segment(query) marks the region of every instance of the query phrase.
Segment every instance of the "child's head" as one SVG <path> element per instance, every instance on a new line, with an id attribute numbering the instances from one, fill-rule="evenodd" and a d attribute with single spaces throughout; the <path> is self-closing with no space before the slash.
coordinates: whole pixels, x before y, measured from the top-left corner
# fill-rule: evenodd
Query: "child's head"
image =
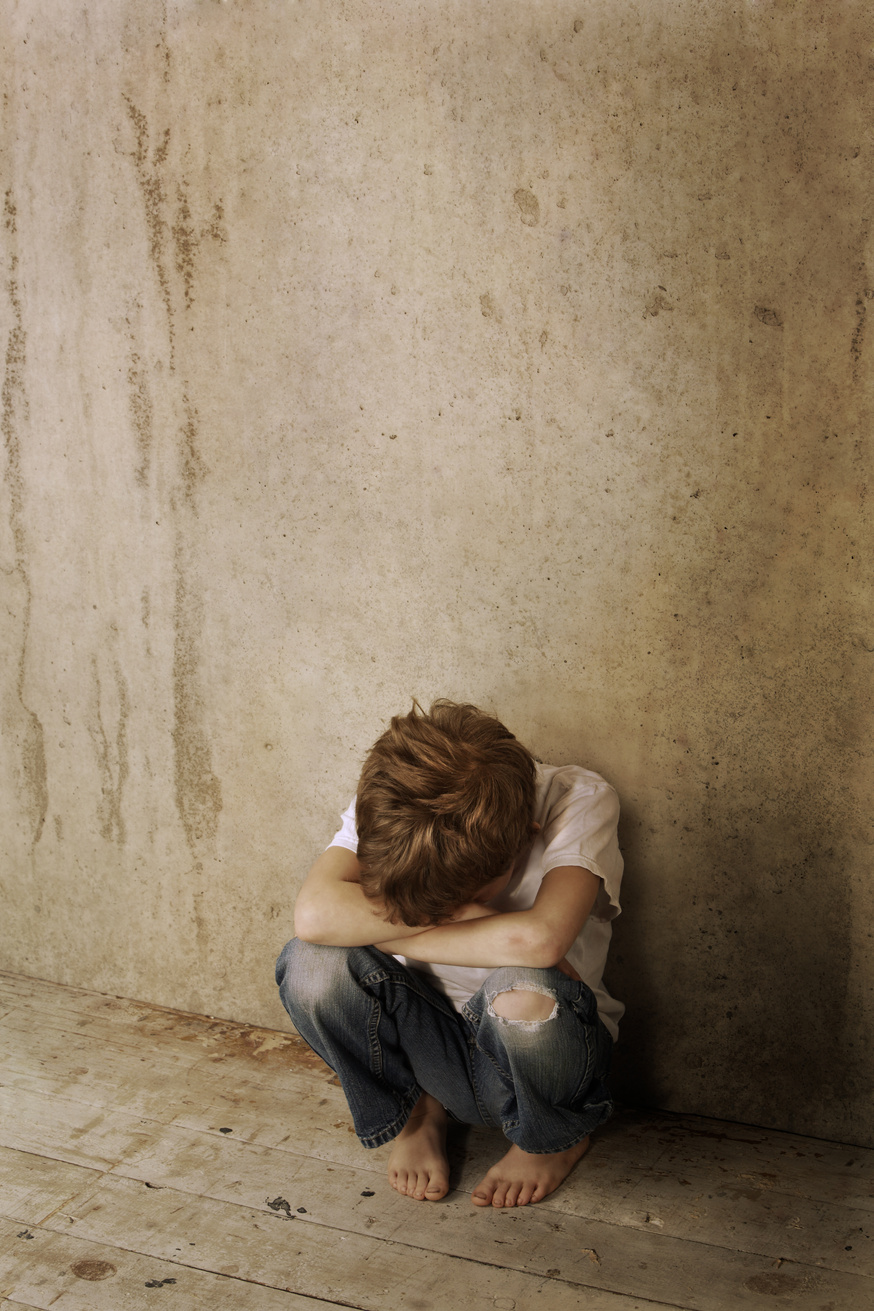
<path id="1" fill-rule="evenodd" d="M 440 700 L 425 713 L 417 701 L 408 715 L 396 717 L 368 754 L 358 786 L 356 808 L 361 885 L 367 896 L 383 900 L 393 922 L 413 926 L 437 923 L 506 872 L 534 832 L 535 767 L 533 757 L 498 720 L 475 707 Z"/>

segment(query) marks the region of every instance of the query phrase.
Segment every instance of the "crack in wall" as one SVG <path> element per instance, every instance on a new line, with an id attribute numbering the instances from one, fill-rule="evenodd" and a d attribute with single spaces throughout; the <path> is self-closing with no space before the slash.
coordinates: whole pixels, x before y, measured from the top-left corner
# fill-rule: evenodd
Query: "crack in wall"
<path id="1" fill-rule="evenodd" d="M 14 570 L 21 584 L 24 600 L 21 622 L 21 639 L 16 678 L 16 691 L 21 717 L 21 772 L 26 809 L 31 823 L 31 852 L 40 841 L 48 809 L 48 792 L 44 729 L 39 717 L 27 704 L 25 699 L 26 665 L 32 607 L 32 587 L 27 564 L 27 545 L 24 521 L 24 489 L 21 462 L 20 428 L 30 418 L 25 383 L 26 357 L 26 336 L 17 279 L 18 257 L 14 252 L 11 256 L 7 289 L 12 315 L 12 325 L 6 350 L 0 423 L 7 460 L 6 476 L 10 497 L 9 519 L 15 559 Z M 10 188 L 6 193 L 4 204 L 4 222 L 14 244 L 17 234 L 16 209 Z"/>

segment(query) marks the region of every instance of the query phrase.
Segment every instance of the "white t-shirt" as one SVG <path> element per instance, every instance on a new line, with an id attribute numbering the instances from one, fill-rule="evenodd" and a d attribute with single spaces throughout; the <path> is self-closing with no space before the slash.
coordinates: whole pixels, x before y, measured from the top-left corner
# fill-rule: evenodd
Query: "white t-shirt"
<path id="1" fill-rule="evenodd" d="M 619 804 L 615 790 L 597 773 L 575 766 L 546 766 L 538 763 L 534 818 L 542 828 L 535 838 L 524 867 L 517 869 L 507 887 L 489 904 L 501 912 L 524 910 L 532 906 L 544 875 L 556 867 L 577 866 L 591 870 L 602 882 L 592 911 L 566 957 L 595 995 L 599 1014 L 615 1041 L 624 1005 L 610 996 L 601 983 L 612 932 L 611 921 L 620 913 L 619 892 L 624 863 L 616 841 Z M 491 971 L 487 968 L 430 964 L 399 956 L 399 960 L 420 972 L 459 1009 L 480 988 Z M 330 843 L 357 852 L 354 799 L 342 817 L 342 826 Z"/>

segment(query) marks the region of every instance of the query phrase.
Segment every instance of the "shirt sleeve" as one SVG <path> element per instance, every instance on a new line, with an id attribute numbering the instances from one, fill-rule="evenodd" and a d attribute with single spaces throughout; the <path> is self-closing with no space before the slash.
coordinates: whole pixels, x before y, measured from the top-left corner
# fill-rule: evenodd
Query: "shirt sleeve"
<path id="1" fill-rule="evenodd" d="M 355 818 L 355 798 L 353 798 L 349 806 L 343 813 L 341 820 L 341 826 L 328 845 L 343 847 L 357 854 L 358 840 Z"/>
<path id="2" fill-rule="evenodd" d="M 541 818 L 542 836 L 545 846 L 542 861 L 543 874 L 561 866 L 576 866 L 589 869 L 602 881 L 591 915 L 593 919 L 608 921 L 620 914 L 619 894 L 623 868 L 617 837 L 619 802 L 615 790 L 599 775 L 575 766 L 557 768 L 548 785 Z"/>

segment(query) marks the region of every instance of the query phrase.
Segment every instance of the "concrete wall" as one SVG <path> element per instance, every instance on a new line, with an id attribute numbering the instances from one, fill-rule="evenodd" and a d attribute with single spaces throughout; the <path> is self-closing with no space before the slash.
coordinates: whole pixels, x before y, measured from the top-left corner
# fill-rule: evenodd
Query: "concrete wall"
<path id="1" fill-rule="evenodd" d="M 6 0 L 2 7 L 3 61 L 2 499 L 0 503 L 2 967 L 186 1009 L 283 1027 L 270 965 L 289 933 L 295 888 L 353 790 L 361 756 L 391 714 L 442 694 L 491 707 L 546 760 L 583 762 L 604 772 L 620 790 L 628 877 L 609 981 L 629 1006 L 618 1073 L 623 1094 L 662 1105 L 873 1144 L 869 669 L 873 658 L 866 506 L 874 275 L 866 265 L 872 215 L 871 17 L 865 0 L 530 0 L 337 0 L 52 0 Z"/>

